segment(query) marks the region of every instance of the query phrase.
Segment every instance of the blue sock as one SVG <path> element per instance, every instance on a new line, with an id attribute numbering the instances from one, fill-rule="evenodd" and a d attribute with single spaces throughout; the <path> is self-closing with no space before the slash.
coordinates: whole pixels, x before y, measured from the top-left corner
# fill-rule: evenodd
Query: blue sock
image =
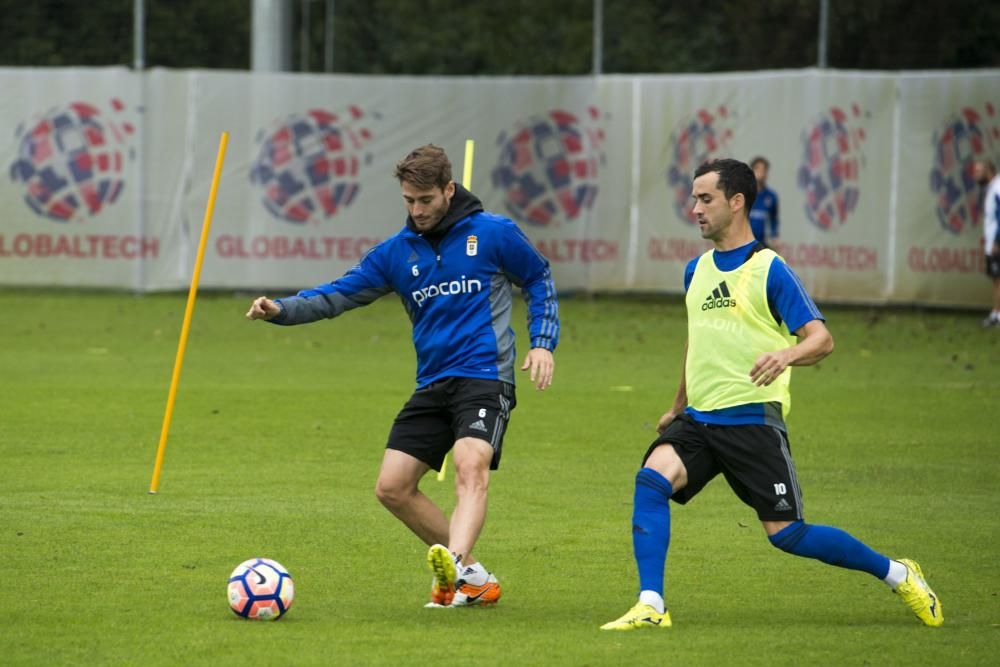
<path id="1" fill-rule="evenodd" d="M 849 569 L 867 572 L 880 579 L 884 579 L 889 571 L 889 559 L 873 550 L 846 532 L 834 527 L 807 524 L 802 521 L 797 521 L 769 537 L 769 541 L 776 547 L 794 555 L 816 559 L 828 564 Z"/>
<path id="2" fill-rule="evenodd" d="M 640 583 L 640 590 L 651 590 L 663 595 L 665 562 L 670 538 L 670 514 L 669 499 L 673 492 L 671 482 L 651 468 L 642 468 L 636 476 L 633 517 L 633 548 L 638 567 Z"/>

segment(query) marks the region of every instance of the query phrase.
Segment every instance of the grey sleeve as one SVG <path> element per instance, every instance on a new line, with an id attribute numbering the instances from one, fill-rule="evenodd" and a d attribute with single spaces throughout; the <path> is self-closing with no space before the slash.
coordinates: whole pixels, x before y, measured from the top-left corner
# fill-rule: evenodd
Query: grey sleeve
<path id="1" fill-rule="evenodd" d="M 375 252 L 370 252 L 362 261 L 336 280 L 307 290 L 300 291 L 297 295 L 276 300 L 282 309 L 282 313 L 271 321 L 276 324 L 285 325 L 301 324 L 336 317 L 349 310 L 369 304 L 382 296 L 394 290 Z"/>
<path id="2" fill-rule="evenodd" d="M 338 291 L 321 292 L 316 289 L 308 290 L 309 294 L 302 292 L 295 296 L 278 299 L 277 302 L 282 309 L 282 313 L 271 321 L 276 324 L 287 325 L 302 324 L 336 317 L 349 310 L 369 304 L 393 290 L 386 286 L 379 288 L 368 288 L 350 294 Z M 334 282 L 330 286 L 338 284 Z"/>

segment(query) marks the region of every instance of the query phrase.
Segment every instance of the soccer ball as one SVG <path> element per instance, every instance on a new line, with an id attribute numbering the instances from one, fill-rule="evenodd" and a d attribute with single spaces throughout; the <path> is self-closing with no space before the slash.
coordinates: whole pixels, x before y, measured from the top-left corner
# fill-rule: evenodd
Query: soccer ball
<path id="1" fill-rule="evenodd" d="M 263 558 L 255 558 L 242 562 L 229 577 L 227 591 L 229 604 L 234 613 L 244 618 L 258 620 L 275 620 L 288 611 L 294 599 L 294 585 L 291 577 L 286 569 L 276 561 Z"/>

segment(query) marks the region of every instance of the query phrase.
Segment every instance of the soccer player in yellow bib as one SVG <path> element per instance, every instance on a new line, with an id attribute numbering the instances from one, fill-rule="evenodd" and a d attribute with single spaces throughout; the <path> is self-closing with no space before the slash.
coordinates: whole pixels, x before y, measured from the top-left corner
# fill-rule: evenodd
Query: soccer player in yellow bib
<path id="1" fill-rule="evenodd" d="M 702 237 L 713 242 L 715 248 L 692 260 L 685 273 L 688 336 L 683 371 L 672 407 L 658 421 L 659 437 L 650 445 L 635 481 L 632 534 L 641 587 L 638 602 L 621 617 L 602 626 L 605 631 L 670 627 L 671 619 L 664 602 L 664 570 L 670 537 L 670 500 L 684 505 L 720 472 L 742 502 L 754 508 L 770 542 L 780 550 L 840 567 L 866 572 L 886 582 L 927 626 L 939 626 L 943 622 L 942 607 L 914 560 L 889 560 L 840 528 L 804 523 L 801 496 L 783 419 L 790 406 L 790 366 L 814 365 L 833 351 L 833 341 L 822 316 L 794 273 L 777 254 L 755 241 L 747 218 L 757 193 L 754 174 L 748 165 L 729 158 L 705 163 L 695 171 L 693 186 L 694 212 Z"/>

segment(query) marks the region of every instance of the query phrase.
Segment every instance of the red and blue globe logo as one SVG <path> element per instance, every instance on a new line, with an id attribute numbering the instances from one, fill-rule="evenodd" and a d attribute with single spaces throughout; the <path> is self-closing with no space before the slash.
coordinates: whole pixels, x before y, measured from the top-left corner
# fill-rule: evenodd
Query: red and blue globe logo
<path id="1" fill-rule="evenodd" d="M 503 192 L 505 207 L 514 219 L 535 225 L 544 226 L 574 220 L 593 206 L 599 191 L 597 177 L 605 158 L 602 148 L 605 137 L 604 130 L 600 127 L 601 113 L 596 107 L 590 107 L 582 118 L 568 111 L 556 109 L 520 122 L 509 132 L 501 132 L 497 140 L 500 151 L 499 161 L 491 173 L 493 185 Z"/>
<path id="2" fill-rule="evenodd" d="M 113 119 L 112 115 L 124 112 L 125 106 L 121 100 L 113 99 L 104 114 L 97 106 L 80 101 L 52 109 L 30 124 L 21 124 L 14 133 L 18 139 L 17 155 L 9 170 L 11 180 L 23 187 L 23 200 L 36 214 L 57 222 L 66 222 L 94 217 L 118 200 L 125 187 L 124 166 L 136 156 L 129 144 L 135 129 L 131 123 Z"/>
<path id="3" fill-rule="evenodd" d="M 942 228 L 954 234 L 958 234 L 967 229 L 978 227 L 981 221 L 980 198 L 980 189 L 973 176 L 973 163 L 979 159 L 994 159 L 1000 145 L 1000 131 L 996 110 L 992 103 L 986 103 L 983 109 L 964 107 L 949 118 L 933 135 L 934 161 L 930 174 L 930 188 L 936 199 L 936 216 Z"/>
<path id="4" fill-rule="evenodd" d="M 733 137 L 732 114 L 724 104 L 714 109 L 700 109 L 689 119 L 683 122 L 672 134 L 669 141 L 670 161 L 667 173 L 667 185 L 671 194 L 675 213 L 682 220 L 692 224 L 696 224 L 691 197 L 694 173 L 701 164 L 726 154 L 728 146 Z"/>
<path id="5" fill-rule="evenodd" d="M 805 211 L 810 222 L 822 230 L 827 231 L 844 224 L 856 208 L 860 199 L 859 176 L 864 163 L 862 147 L 867 135 L 861 122 L 870 114 L 862 112 L 858 105 L 854 103 L 848 112 L 836 106 L 823 113 L 817 121 L 803 132 L 803 160 L 798 170 L 798 185 L 805 194 Z"/>
<path id="6" fill-rule="evenodd" d="M 274 218 L 296 224 L 317 223 L 332 218 L 357 199 L 361 188 L 359 177 L 361 169 L 372 162 L 372 155 L 368 148 L 373 136 L 366 124 L 371 118 L 358 106 L 350 106 L 344 114 L 337 114 L 321 109 L 311 109 L 303 114 L 294 114 L 280 121 L 271 131 L 261 130 L 256 139 L 262 145 L 250 171 L 250 182 L 260 191 L 262 204 Z M 369 115 L 377 119 L 378 113 Z"/>

